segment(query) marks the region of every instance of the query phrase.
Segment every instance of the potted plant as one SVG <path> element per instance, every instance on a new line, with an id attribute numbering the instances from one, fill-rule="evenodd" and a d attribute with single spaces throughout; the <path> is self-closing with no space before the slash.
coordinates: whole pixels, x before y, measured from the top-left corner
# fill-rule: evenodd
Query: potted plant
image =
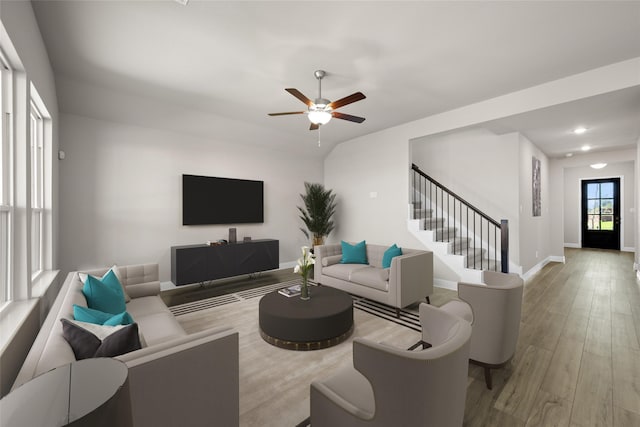
<path id="1" fill-rule="evenodd" d="M 334 228 L 334 223 L 332 219 L 336 209 L 335 196 L 331 190 L 326 190 L 322 184 L 305 182 L 305 189 L 306 193 L 300 195 L 304 203 L 304 207 L 297 207 L 301 214 L 300 216 L 307 229 L 300 228 L 308 239 L 311 233 L 313 236 L 313 246 L 320 245 L 324 243 L 324 237 L 328 235 Z"/>

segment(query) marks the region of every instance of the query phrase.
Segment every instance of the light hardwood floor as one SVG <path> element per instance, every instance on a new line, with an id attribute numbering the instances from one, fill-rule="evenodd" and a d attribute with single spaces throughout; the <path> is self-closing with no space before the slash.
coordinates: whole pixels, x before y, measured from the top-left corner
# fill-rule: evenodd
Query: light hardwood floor
<path id="1" fill-rule="evenodd" d="M 640 287 L 632 268 L 633 254 L 611 251 L 566 249 L 566 264 L 550 263 L 525 284 L 520 335 L 516 353 L 508 367 L 493 372 L 494 390 L 486 390 L 482 369 L 470 364 L 464 425 L 472 426 L 640 426 Z M 257 299 L 177 317 L 188 332 L 219 324 L 230 324 L 240 331 L 241 426 L 293 426 L 308 415 L 309 383 L 315 379 L 327 376 L 337 368 L 351 362 L 351 340 L 329 349 L 310 352 L 293 352 L 272 347 L 261 339 L 257 330 Z M 356 324 L 354 335 L 390 342 L 400 347 L 408 346 L 420 337 L 418 333 L 354 309 Z M 437 288 L 430 301 L 438 307 L 455 296 L 455 292 Z"/>
<path id="2" fill-rule="evenodd" d="M 491 392 L 482 385 L 482 373 L 479 368 L 471 366 L 465 414 L 465 425 L 472 426 L 640 426 L 640 288 L 633 270 L 633 257 L 631 253 L 583 249 L 566 249 L 566 264 L 555 263 L 549 264 L 525 284 L 521 329 L 516 353 L 508 369 L 494 371 L 494 388 Z"/>

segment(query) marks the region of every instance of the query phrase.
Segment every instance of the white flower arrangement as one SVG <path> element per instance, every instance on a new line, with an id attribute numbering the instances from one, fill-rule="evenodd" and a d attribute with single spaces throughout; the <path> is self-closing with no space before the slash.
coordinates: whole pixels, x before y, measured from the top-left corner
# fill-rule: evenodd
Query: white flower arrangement
<path id="1" fill-rule="evenodd" d="M 306 279 L 309 273 L 309 272 L 313 267 L 315 263 L 314 255 L 310 252 L 310 248 L 308 246 L 304 246 L 301 248 L 302 252 L 302 258 L 298 259 L 297 264 L 294 268 L 294 273 L 302 275 Z"/>

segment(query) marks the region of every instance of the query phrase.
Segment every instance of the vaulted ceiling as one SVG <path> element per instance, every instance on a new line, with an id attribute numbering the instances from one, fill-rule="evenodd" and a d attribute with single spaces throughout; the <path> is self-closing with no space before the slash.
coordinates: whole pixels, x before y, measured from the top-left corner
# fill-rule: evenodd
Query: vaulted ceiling
<path id="1" fill-rule="evenodd" d="M 317 97 L 317 83 L 312 73 L 319 68 L 329 72 L 323 83 L 323 97 L 333 100 L 361 90 L 368 98 L 343 108 L 342 112 L 367 117 L 362 125 L 334 119 L 322 129 L 322 154 L 341 141 L 631 58 L 640 57 L 640 2 L 554 2 L 312 1 L 191 1 L 185 6 L 168 1 L 32 1 L 55 73 L 61 111 L 145 124 L 144 115 L 157 117 L 157 123 L 169 127 L 184 114 L 203 119 L 188 121 L 189 132 L 212 135 L 205 118 L 210 117 L 228 140 L 284 148 L 293 147 L 317 150 L 318 132 L 310 132 L 306 116 L 267 117 L 269 112 L 302 110 L 305 106 L 283 89 L 294 86 L 311 99 Z M 520 130 L 552 157 L 573 149 L 561 140 L 574 125 L 604 129 L 592 137 L 607 142 L 604 150 L 629 146 L 640 138 L 640 89 L 631 89 L 513 117 L 489 124 L 496 131 Z M 101 104 L 101 94 L 148 100 L 144 106 Z M 97 96 L 81 96 L 95 89 Z"/>

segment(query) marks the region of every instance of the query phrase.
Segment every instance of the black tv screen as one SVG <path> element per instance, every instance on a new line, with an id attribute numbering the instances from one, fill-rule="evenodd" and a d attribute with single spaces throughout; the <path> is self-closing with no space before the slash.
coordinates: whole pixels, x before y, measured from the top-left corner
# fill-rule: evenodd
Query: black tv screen
<path id="1" fill-rule="evenodd" d="M 263 204 L 263 181 L 259 181 L 213 177 L 190 175 L 183 175 L 183 225 L 227 224 L 248 223 L 264 223 Z"/>

